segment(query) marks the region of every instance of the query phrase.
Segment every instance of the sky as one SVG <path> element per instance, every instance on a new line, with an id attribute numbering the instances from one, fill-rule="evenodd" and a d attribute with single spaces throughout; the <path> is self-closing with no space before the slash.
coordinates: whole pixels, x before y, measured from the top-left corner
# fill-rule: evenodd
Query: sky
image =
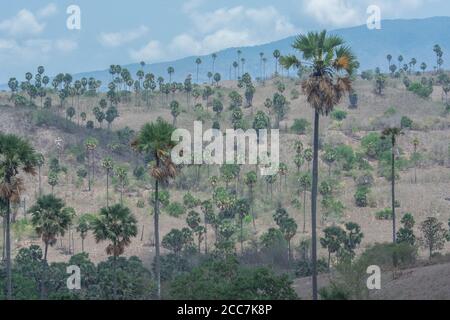
<path id="1" fill-rule="evenodd" d="M 446 0 L 280 0 L 240 0 L 129 0 L 125 1 L 95 0 L 50 1 L 38 0 L 29 1 L 15 0 L 3 5 L 0 14 L 0 83 L 5 83 L 11 77 L 23 78 L 23 74 L 28 71 L 34 73 L 38 65 L 45 65 L 47 75 L 53 75 L 60 72 L 73 73 L 106 69 L 111 64 L 127 64 L 143 61 L 150 63 L 172 60 L 188 56 L 208 54 L 225 48 L 261 44 L 277 40 L 306 31 L 325 28 L 334 29 L 365 24 L 368 16 L 367 7 L 376 4 L 381 10 L 381 19 L 396 19 L 421 18 L 437 16 L 450 16 L 450 1 Z M 68 29 L 67 20 L 71 20 L 71 14 L 66 11 L 72 4 L 80 8 L 80 29 Z"/>

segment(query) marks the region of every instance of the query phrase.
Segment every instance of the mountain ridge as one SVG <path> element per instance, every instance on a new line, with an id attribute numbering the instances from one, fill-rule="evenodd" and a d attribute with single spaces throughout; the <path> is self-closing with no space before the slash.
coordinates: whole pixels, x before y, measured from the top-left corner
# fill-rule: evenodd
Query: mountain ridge
<path id="1" fill-rule="evenodd" d="M 423 61 L 428 65 L 428 70 L 432 70 L 435 63 L 435 57 L 432 49 L 435 44 L 439 44 L 444 52 L 444 67 L 446 60 L 445 52 L 450 51 L 450 37 L 446 37 L 442 30 L 450 30 L 450 17 L 446 16 L 417 19 L 397 19 L 383 20 L 381 30 L 370 30 L 364 25 L 338 29 L 329 31 L 342 37 L 355 53 L 360 63 L 360 71 L 378 67 L 387 72 L 387 65 L 386 54 L 393 55 L 392 63 L 398 64 L 397 57 L 401 54 L 404 58 L 403 64 L 408 63 L 413 56 L 417 60 L 416 71 Z M 241 57 L 246 59 L 243 72 L 248 72 L 255 78 L 261 76 L 261 65 L 259 53 L 263 51 L 267 59 L 266 68 L 267 77 L 275 71 L 275 61 L 272 54 L 275 49 L 280 50 L 281 54 L 289 54 L 294 52 L 291 46 L 296 35 L 263 44 L 248 46 L 227 48 L 216 52 L 218 56 L 215 63 L 215 72 L 219 72 L 224 80 L 234 79 L 235 75 L 231 64 L 238 59 L 237 50 L 243 51 Z M 161 76 L 168 80 L 167 68 L 171 66 L 176 70 L 171 79 L 181 83 L 189 73 L 196 82 L 196 69 L 195 60 L 198 56 L 203 60 L 199 68 L 199 82 L 208 82 L 207 73 L 212 70 L 212 53 L 206 55 L 190 56 L 174 60 L 149 64 L 145 65 L 144 71 L 153 73 L 156 77 Z M 74 79 L 91 76 L 102 81 L 102 85 L 104 89 L 111 78 L 106 65 L 105 69 L 77 73 L 73 75 Z M 135 77 L 136 72 L 141 68 L 139 63 L 123 64 Z M 0 89 L 7 89 L 7 84 L 0 85 Z"/>

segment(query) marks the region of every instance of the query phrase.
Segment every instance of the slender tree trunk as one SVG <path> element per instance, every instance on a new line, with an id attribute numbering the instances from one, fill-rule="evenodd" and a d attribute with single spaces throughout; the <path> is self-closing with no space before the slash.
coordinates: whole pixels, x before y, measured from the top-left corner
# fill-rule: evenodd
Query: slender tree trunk
<path id="1" fill-rule="evenodd" d="M 391 171 L 392 175 L 391 184 L 392 206 L 392 211 L 393 231 L 393 243 L 396 243 L 396 224 L 395 205 L 395 160 L 394 147 L 394 143 L 392 144 L 391 163 Z"/>
<path id="2" fill-rule="evenodd" d="M 208 251 L 207 244 L 207 234 L 208 232 L 206 220 L 206 215 L 204 218 L 205 235 L 205 253 L 206 255 Z"/>
<path id="3" fill-rule="evenodd" d="M 317 249 L 316 226 L 317 202 L 318 176 L 318 159 L 319 125 L 319 114 L 317 110 L 315 110 L 314 131 L 314 139 L 313 146 L 314 144 L 313 157 L 312 187 L 311 202 L 311 210 L 312 250 L 312 286 L 313 300 L 318 300 L 317 287 Z"/>
<path id="4" fill-rule="evenodd" d="M 114 272 L 113 279 L 113 299 L 116 300 L 117 300 L 117 257 L 115 254 L 113 257 L 113 268 Z"/>
<path id="5" fill-rule="evenodd" d="M 307 232 L 306 231 L 306 190 L 304 190 L 303 193 L 303 199 L 304 197 L 303 206 L 303 233 Z"/>
<path id="6" fill-rule="evenodd" d="M 39 185 L 39 196 L 43 195 L 42 194 L 41 183 L 41 166 L 38 166 L 38 179 L 39 183 L 38 181 Z"/>
<path id="7" fill-rule="evenodd" d="M 107 192 L 106 198 L 106 203 L 108 208 L 109 206 L 109 170 L 107 170 L 106 173 L 106 194 Z"/>
<path id="8" fill-rule="evenodd" d="M 155 272 L 157 287 L 157 299 L 161 299 L 161 291 L 160 270 L 160 264 L 159 229 L 159 193 L 158 195 L 159 189 L 159 184 L 158 180 L 155 180 L 155 193 L 154 216 L 154 222 L 155 244 Z M 159 159 L 160 158 L 156 157 L 156 166 L 159 167 Z"/>
<path id="9" fill-rule="evenodd" d="M 241 253 L 243 256 L 243 218 L 241 215 L 240 220 L 240 239 Z"/>
<path id="10" fill-rule="evenodd" d="M 10 223 L 10 201 L 8 198 L 6 201 L 6 206 L 7 206 L 5 222 L 6 222 L 6 229 L 5 227 L 6 233 L 6 240 L 5 246 L 6 250 L 6 265 L 7 285 L 7 297 L 6 295 L 7 300 L 11 300 L 12 298 L 12 282 L 11 261 L 11 244 Z M 8 183 L 10 180 L 8 177 L 7 179 Z"/>

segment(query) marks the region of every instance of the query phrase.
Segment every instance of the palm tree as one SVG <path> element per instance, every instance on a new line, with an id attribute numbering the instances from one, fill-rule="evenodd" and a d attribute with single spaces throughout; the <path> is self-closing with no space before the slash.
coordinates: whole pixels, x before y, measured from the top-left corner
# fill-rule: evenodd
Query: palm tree
<path id="1" fill-rule="evenodd" d="M 130 209 L 120 204 L 109 207 L 105 207 L 100 210 L 100 216 L 93 221 L 92 230 L 97 243 L 103 241 L 107 241 L 111 242 L 106 248 L 106 253 L 113 256 L 114 279 L 113 290 L 114 299 L 117 299 L 117 273 L 116 271 L 117 257 L 123 254 L 127 246 L 131 243 L 131 239 L 137 235 L 137 221 L 131 212 Z"/>
<path id="2" fill-rule="evenodd" d="M 422 69 L 422 73 L 423 75 L 427 67 L 427 64 L 424 62 L 422 62 L 420 66 L 421 71 Z"/>
<path id="3" fill-rule="evenodd" d="M 64 210 L 65 205 L 63 200 L 56 197 L 50 194 L 51 195 L 45 195 L 37 199 L 36 203 L 31 207 L 29 211 L 32 215 L 32 219 L 31 221 L 37 233 L 41 237 L 44 244 L 44 261 L 47 261 L 48 245 L 53 246 L 56 242 L 58 236 L 63 237 L 65 233 L 68 229 L 71 223 L 71 219 L 72 217 L 69 210 Z"/>
<path id="4" fill-rule="evenodd" d="M 414 157 L 414 183 L 417 184 L 417 148 L 420 142 L 418 138 L 416 137 L 414 137 L 412 144 L 413 142 L 414 153 L 413 151 Z"/>
<path id="5" fill-rule="evenodd" d="M 390 70 L 392 58 L 392 55 L 390 54 L 388 54 L 386 58 L 387 58 L 388 62 L 388 70 Z"/>
<path id="6" fill-rule="evenodd" d="M 88 157 L 87 161 L 88 173 L 88 190 L 91 191 L 91 182 L 94 176 L 94 154 L 98 144 L 98 140 L 94 138 L 90 137 L 84 142 Z"/>
<path id="7" fill-rule="evenodd" d="M 170 105 L 171 113 L 171 114 L 173 118 L 173 127 L 176 127 L 176 123 L 177 117 L 178 117 L 180 113 L 180 109 L 179 102 L 175 100 L 173 100 Z"/>
<path id="8" fill-rule="evenodd" d="M 242 74 L 246 73 L 245 72 L 245 62 L 246 62 L 245 58 L 241 58 L 242 70 Z"/>
<path id="9" fill-rule="evenodd" d="M 235 60 L 232 65 L 234 69 L 235 76 L 235 80 L 237 80 L 237 72 L 236 72 L 239 65 Z"/>
<path id="10" fill-rule="evenodd" d="M 260 52 L 259 54 L 260 60 L 260 75 L 262 81 L 263 79 L 263 62 L 264 52 Z"/>
<path id="11" fill-rule="evenodd" d="M 137 151 L 146 155 L 151 155 L 155 160 L 150 169 L 150 173 L 154 180 L 154 224 L 155 246 L 155 272 L 157 287 L 157 297 L 161 298 L 160 264 L 159 222 L 159 187 L 160 183 L 164 183 L 170 178 L 176 177 L 176 169 L 174 165 L 171 161 L 169 151 L 175 146 L 175 142 L 171 141 L 171 136 L 175 128 L 159 117 L 155 123 L 148 123 L 143 126 L 136 139 L 133 143 L 133 146 Z"/>
<path id="12" fill-rule="evenodd" d="M 202 62 L 203 61 L 199 58 L 197 58 L 195 62 L 196 64 L 197 70 L 196 68 L 197 78 L 196 76 L 197 80 L 197 84 L 199 81 L 199 67 Z"/>
<path id="13" fill-rule="evenodd" d="M 114 167 L 114 163 L 111 157 L 107 157 L 103 159 L 101 164 L 104 169 L 105 169 L 106 173 L 106 189 L 107 193 L 106 200 L 106 206 L 109 207 L 109 178 L 110 174 Z"/>
<path id="14" fill-rule="evenodd" d="M 240 72 L 239 63 L 241 59 L 240 57 L 241 57 L 242 52 L 241 50 L 237 50 L 237 55 L 238 71 L 238 77 L 240 76 Z"/>
<path id="15" fill-rule="evenodd" d="M 266 66 L 267 58 L 265 57 L 262 59 L 263 63 L 263 80 L 267 79 L 266 78 Z"/>
<path id="16" fill-rule="evenodd" d="M 168 67 L 167 71 L 169 75 L 169 83 L 171 83 L 172 75 L 175 71 L 173 67 L 169 66 L 171 67 Z"/>
<path id="17" fill-rule="evenodd" d="M 7 293 L 6 297 L 9 301 L 12 297 L 12 285 L 11 262 L 11 236 L 10 232 L 11 212 L 11 204 L 20 201 L 20 193 L 24 188 L 22 179 L 17 177 L 21 172 L 34 175 L 37 164 L 38 163 L 36 153 L 32 146 L 26 140 L 11 134 L 5 134 L 0 132 L 0 198 L 4 203 L 6 210 L 4 219 L 5 223 L 5 240 L 6 262 L 6 289 Z"/>
<path id="18" fill-rule="evenodd" d="M 278 61 L 281 55 L 280 51 L 277 48 L 275 51 L 274 49 L 273 55 L 275 59 L 275 75 L 279 74 L 278 73 Z"/>
<path id="19" fill-rule="evenodd" d="M 38 153 L 37 155 L 36 153 L 36 164 L 38 168 L 38 187 L 39 185 L 38 193 L 40 197 L 42 195 L 41 180 L 41 169 L 45 162 L 45 159 L 42 153 Z"/>
<path id="20" fill-rule="evenodd" d="M 328 115 L 339 102 L 345 93 L 351 92 L 351 76 L 355 68 L 356 58 L 340 37 L 331 35 L 327 35 L 325 29 L 321 32 L 311 32 L 306 35 L 299 35 L 293 44 L 293 48 L 299 51 L 302 55 L 303 59 L 312 65 L 312 72 L 307 80 L 303 80 L 301 86 L 307 97 L 308 102 L 314 110 L 314 132 L 313 155 L 313 165 L 311 207 L 312 247 L 312 267 L 313 299 L 317 301 L 317 245 L 316 226 L 318 175 L 319 124 L 320 115 Z M 292 55 L 283 60 L 285 69 L 300 64 L 300 61 Z"/>
<path id="21" fill-rule="evenodd" d="M 395 203 L 395 148 L 397 137 L 403 134 L 400 128 L 392 127 L 394 128 L 386 128 L 382 133 L 382 139 L 390 139 L 391 145 L 391 201 L 392 211 L 393 233 L 393 243 L 396 243 L 396 226 Z"/>
<path id="22" fill-rule="evenodd" d="M 116 176 L 118 177 L 121 189 L 120 192 L 120 203 L 123 204 L 123 196 L 125 185 L 127 182 L 127 171 L 124 167 L 120 166 L 118 166 L 115 171 Z"/>
<path id="23" fill-rule="evenodd" d="M 404 59 L 402 55 L 399 55 L 397 59 L 399 63 L 398 65 L 400 70 L 401 69 L 402 63 L 402 62 Z"/>
<path id="24" fill-rule="evenodd" d="M 254 171 L 250 171 L 245 175 L 244 182 L 248 187 L 249 189 L 249 197 L 251 208 L 253 226 L 256 233 L 255 217 L 253 203 L 254 205 L 254 187 L 257 181 L 257 173 Z"/>
<path id="25" fill-rule="evenodd" d="M 211 55 L 212 59 L 212 72 L 214 75 L 215 71 L 215 62 L 217 58 L 217 54 L 215 53 L 214 53 Z"/>

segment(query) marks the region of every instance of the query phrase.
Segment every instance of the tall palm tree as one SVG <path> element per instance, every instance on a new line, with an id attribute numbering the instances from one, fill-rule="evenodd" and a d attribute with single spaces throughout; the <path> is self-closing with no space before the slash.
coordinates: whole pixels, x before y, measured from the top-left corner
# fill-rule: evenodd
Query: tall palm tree
<path id="1" fill-rule="evenodd" d="M 242 52 L 241 50 L 237 50 L 237 56 L 238 70 L 237 69 L 238 73 L 238 77 L 240 76 L 240 72 L 239 63 L 241 61 L 241 57 L 240 59 Z"/>
<path id="2" fill-rule="evenodd" d="M 45 162 L 45 159 L 42 153 L 38 153 L 36 156 L 36 164 L 38 168 L 38 195 L 40 196 L 42 195 L 41 178 L 41 169 Z"/>
<path id="3" fill-rule="evenodd" d="M 215 71 L 215 62 L 217 58 L 217 54 L 215 53 L 214 53 L 211 55 L 212 59 L 212 72 L 214 75 Z"/>
<path id="4" fill-rule="evenodd" d="M 150 173 L 154 180 L 154 223 L 155 245 L 155 272 L 157 287 L 157 297 L 161 298 L 160 259 L 159 224 L 159 187 L 160 183 L 165 183 L 170 178 L 176 177 L 176 169 L 170 158 L 170 150 L 175 146 L 175 142 L 171 141 L 171 136 L 174 130 L 174 127 L 159 117 L 155 123 L 148 123 L 143 126 L 136 139 L 133 143 L 133 147 L 139 152 L 153 157 L 154 161 L 150 168 Z"/>
<path id="5" fill-rule="evenodd" d="M 262 81 L 263 79 L 263 62 L 264 52 L 260 52 L 259 54 L 260 60 L 260 75 Z"/>
<path id="6" fill-rule="evenodd" d="M 105 207 L 101 209 L 99 217 L 94 220 L 92 224 L 93 233 L 97 243 L 103 241 L 109 241 L 110 243 L 106 248 L 106 253 L 113 256 L 113 266 L 114 270 L 113 275 L 114 275 L 113 292 L 114 299 L 117 299 L 117 273 L 116 271 L 117 257 L 123 254 L 126 247 L 131 243 L 131 239 L 137 235 L 137 221 L 131 212 L 130 209 L 120 204 L 109 207 Z"/>
<path id="7" fill-rule="evenodd" d="M 237 73 L 237 69 L 239 66 L 238 62 L 234 61 L 232 65 L 234 69 L 235 79 L 236 81 L 237 79 L 237 75 L 238 77 Z"/>
<path id="8" fill-rule="evenodd" d="M 320 115 L 328 115 L 339 102 L 345 94 L 351 92 L 351 76 L 355 68 L 356 59 L 349 47 L 344 44 L 344 40 L 337 36 L 328 35 L 324 29 L 322 32 L 311 32 L 306 35 L 301 35 L 297 37 L 292 47 L 299 51 L 306 63 L 311 64 L 312 68 L 312 72 L 306 80 L 302 81 L 301 86 L 307 97 L 308 102 L 314 110 L 314 127 L 313 160 L 311 206 L 312 250 L 312 265 L 313 299 L 317 300 L 317 247 L 316 224 L 318 177 L 319 122 Z M 300 60 L 295 56 L 291 55 L 283 59 L 284 67 L 288 68 L 296 65 L 300 65 Z"/>
<path id="9" fill-rule="evenodd" d="M 275 59 L 275 75 L 279 74 L 278 73 L 278 61 L 281 55 L 280 51 L 277 48 L 275 51 L 274 49 L 273 55 Z"/>
<path id="10" fill-rule="evenodd" d="M 34 175 L 37 164 L 37 158 L 35 150 L 28 142 L 21 138 L 11 134 L 5 134 L 0 132 L 0 199 L 4 202 L 6 209 L 4 221 L 5 221 L 5 240 L 6 262 L 6 274 L 7 282 L 6 289 L 7 293 L 6 297 L 9 301 L 12 297 L 11 256 L 11 237 L 10 232 L 11 210 L 11 204 L 20 201 L 20 193 L 24 188 L 23 183 L 21 178 L 17 177 L 21 172 Z"/>
<path id="11" fill-rule="evenodd" d="M 169 75 L 169 83 L 173 82 L 172 81 L 171 82 L 172 78 L 173 73 L 174 75 L 175 69 L 171 66 L 169 67 L 168 67 L 167 71 Z"/>
<path id="12" fill-rule="evenodd" d="M 396 225 L 395 202 L 395 148 L 397 137 L 403 134 L 400 128 L 392 127 L 394 128 L 386 128 L 382 133 L 382 139 L 390 139 L 391 145 L 391 204 L 392 208 L 393 236 L 393 243 L 396 243 Z"/>
<path id="13" fill-rule="evenodd" d="M 388 54 L 386 58 L 387 58 L 388 62 L 388 69 L 389 71 L 391 67 L 392 55 L 391 54 Z"/>
<path id="14" fill-rule="evenodd" d="M 120 203 L 123 204 L 123 196 L 125 185 L 127 182 L 127 172 L 126 168 L 122 166 L 118 166 L 115 170 L 115 173 L 119 180 L 120 186 L 121 187 L 120 194 Z"/>
<path id="15" fill-rule="evenodd" d="M 109 207 L 109 177 L 114 167 L 114 163 L 111 157 L 107 157 L 103 159 L 101 164 L 104 169 L 105 169 L 106 173 L 106 195 L 107 193 L 106 200 L 106 206 Z"/>
<path id="16" fill-rule="evenodd" d="M 196 75 L 197 80 L 197 84 L 199 80 L 199 67 L 202 62 L 203 61 L 199 58 L 197 58 L 195 62 L 196 64 L 196 69 L 197 67 L 196 71 L 197 77 Z"/>
<path id="17" fill-rule="evenodd" d="M 414 151 L 413 150 L 414 160 L 414 183 L 417 184 L 417 149 L 420 143 L 419 139 L 416 137 L 415 137 L 412 142 Z"/>

